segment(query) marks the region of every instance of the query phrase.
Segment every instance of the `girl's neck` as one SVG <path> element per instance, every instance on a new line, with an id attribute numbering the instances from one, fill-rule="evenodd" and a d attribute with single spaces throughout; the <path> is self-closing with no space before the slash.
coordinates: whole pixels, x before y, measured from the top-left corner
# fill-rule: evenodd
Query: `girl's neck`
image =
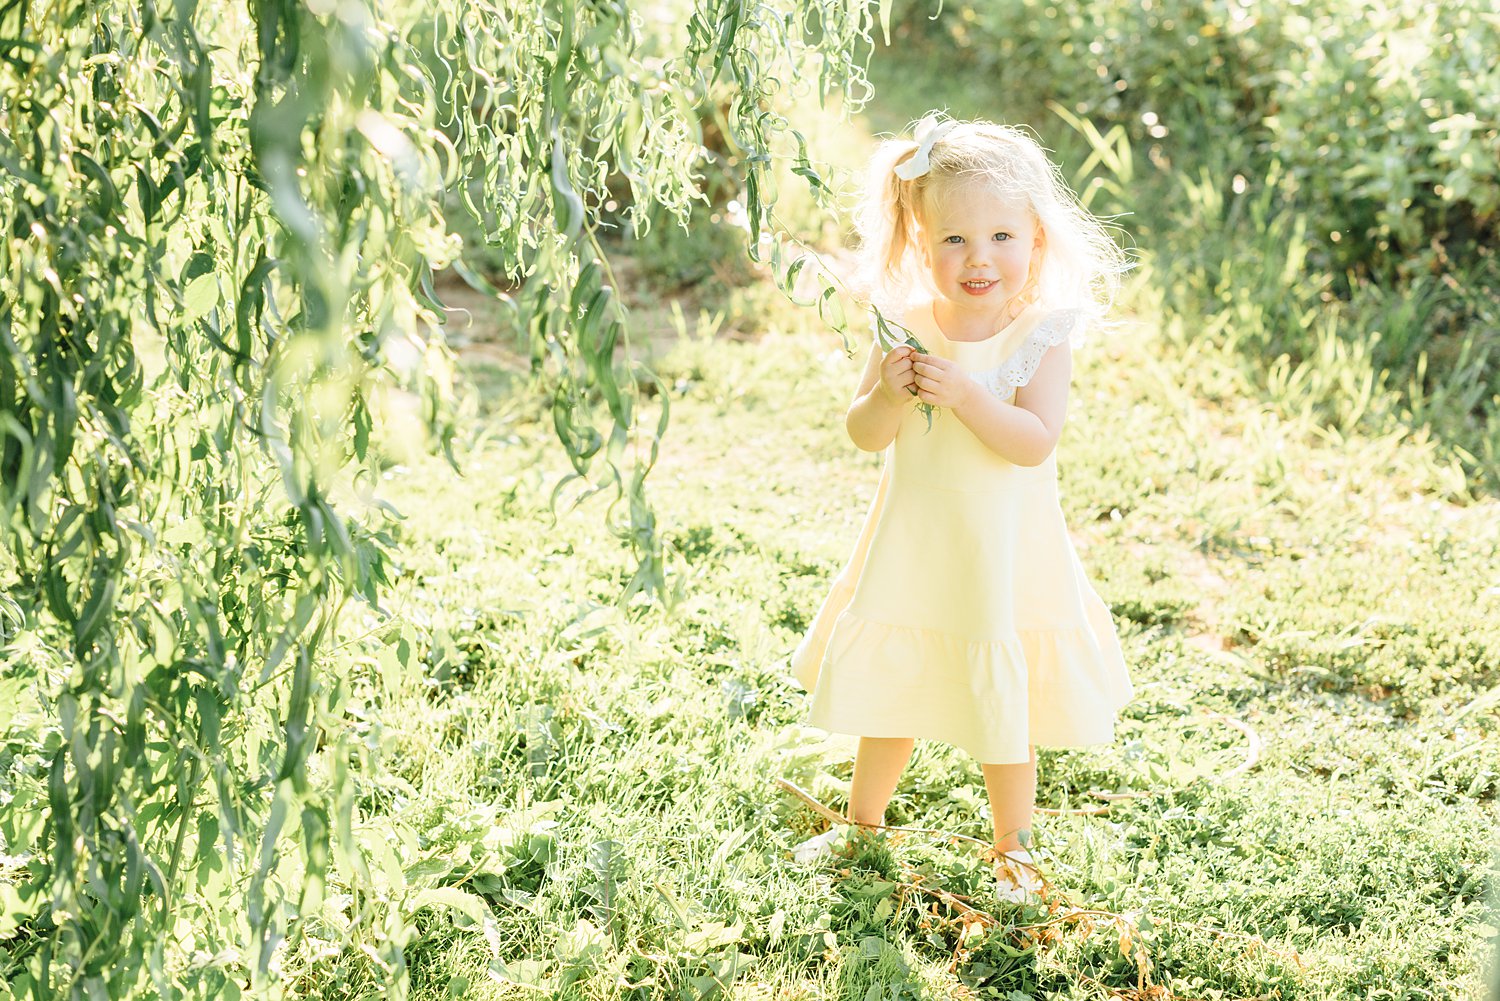
<path id="1" fill-rule="evenodd" d="M 1003 304 L 999 311 L 987 314 L 975 311 L 956 309 L 954 303 L 942 296 L 936 296 L 933 305 L 933 315 L 943 335 L 952 341 L 976 341 L 985 339 L 1003 330 L 1023 312 L 1027 305 L 1017 296 Z"/>

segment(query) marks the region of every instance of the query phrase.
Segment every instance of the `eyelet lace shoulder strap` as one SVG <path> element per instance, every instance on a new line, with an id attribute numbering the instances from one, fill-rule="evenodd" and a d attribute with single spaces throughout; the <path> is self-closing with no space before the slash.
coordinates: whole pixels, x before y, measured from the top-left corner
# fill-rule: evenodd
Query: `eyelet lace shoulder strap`
<path id="1" fill-rule="evenodd" d="M 972 377 L 1000 398 L 1008 398 L 1014 389 L 1027 385 L 1034 374 L 1047 350 L 1071 337 L 1083 318 L 1082 310 L 1070 309 L 1055 311 L 1042 320 L 1015 351 L 999 366 L 975 372 Z"/>

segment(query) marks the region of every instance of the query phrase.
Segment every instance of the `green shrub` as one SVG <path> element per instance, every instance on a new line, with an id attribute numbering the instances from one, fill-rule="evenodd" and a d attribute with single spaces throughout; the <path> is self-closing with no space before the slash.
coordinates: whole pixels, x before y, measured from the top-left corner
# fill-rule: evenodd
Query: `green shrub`
<path id="1" fill-rule="evenodd" d="M 1334 271 L 1402 278 L 1467 256 L 1496 235 L 1500 222 L 1500 70 L 1486 54 L 1500 48 L 1500 29 L 1486 0 L 1466 0 L 1436 5 L 1407 0 L 1385 5 L 1352 0 L 1312 7 L 1286 2 L 1250 6 L 1229 0 L 1149 0 L 1136 4 L 1095 1 L 1066 5 L 1040 0 L 1007 0 L 995 3 L 964 3 L 936 23 L 913 16 L 908 29 L 931 42 L 936 31 L 960 50 L 973 72 L 1006 97 L 1006 113 L 1038 117 L 1043 100 L 1053 100 L 1099 123 L 1124 124 L 1136 140 L 1159 140 L 1161 152 L 1189 169 L 1220 143 L 1250 139 L 1249 156 L 1236 168 L 1255 178 L 1274 160 L 1286 164 L 1299 210 L 1309 213 L 1309 232 Z"/>
<path id="2" fill-rule="evenodd" d="M 1315 233 L 1336 269 L 1403 278 L 1447 267 L 1450 258 L 1466 258 L 1500 232 L 1500 71 L 1492 57 L 1500 45 L 1500 25 L 1488 0 L 1433 4 L 1407 0 L 1393 4 L 1355 3 L 1289 8 L 1283 17 L 1286 40 L 1264 97 L 1261 140 L 1266 152 L 1287 163 Z"/>

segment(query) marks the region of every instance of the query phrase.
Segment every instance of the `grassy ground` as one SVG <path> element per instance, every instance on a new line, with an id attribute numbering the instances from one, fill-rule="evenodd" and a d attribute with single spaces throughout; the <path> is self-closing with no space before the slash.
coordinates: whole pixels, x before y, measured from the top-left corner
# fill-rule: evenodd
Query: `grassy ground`
<path id="1" fill-rule="evenodd" d="M 941 836 L 903 834 L 812 865 L 793 862 L 789 849 L 825 823 L 774 783 L 783 777 L 842 809 L 855 742 L 804 727 L 806 700 L 785 663 L 853 542 L 874 492 L 881 460 L 850 445 L 841 418 L 861 369 L 830 333 L 764 283 L 680 303 L 635 281 L 637 343 L 670 388 L 671 425 L 647 488 L 671 542 L 675 607 L 617 609 L 613 601 L 633 568 L 605 527 L 606 494 L 553 524 L 547 500 L 567 470 L 545 414 L 514 390 L 522 358 L 500 340 L 482 299 L 448 296 L 473 313 L 454 326 L 475 390 L 457 477 L 436 459 L 391 469 L 383 492 L 403 513 L 404 570 L 391 605 L 415 654 L 404 671 L 384 657 L 382 709 L 368 731 L 387 773 L 362 780 L 367 829 L 388 840 L 400 882 L 466 890 L 463 906 L 418 910 L 420 937 L 406 948 L 416 998 L 840 999 L 1103 997 L 1472 999 L 1495 949 L 1500 726 L 1500 500 L 1473 496 L 1449 449 L 1391 401 L 1374 401 L 1393 417 L 1368 436 L 1331 434 L 1299 396 L 1302 369 L 1267 397 L 1245 360 L 1162 318 L 1149 265 L 1129 298 L 1139 322 L 1079 353 L 1059 459 L 1063 507 L 1084 564 L 1114 613 L 1137 692 L 1107 748 L 1040 750 L 1035 849 L 1053 886 L 1039 907 L 996 902 L 976 848 Z M 890 823 L 984 838 L 989 828 L 979 767 L 945 745 L 921 743 L 891 806 Z M 815 132 L 815 156 L 865 147 L 871 130 L 896 129 L 941 97 L 940 88 L 893 85 L 868 120 Z"/>
<path id="2" fill-rule="evenodd" d="M 367 791 L 369 823 L 389 826 L 409 871 L 482 895 L 494 916 L 486 931 L 447 911 L 420 913 L 423 936 L 408 949 L 416 997 L 735 998 L 1096 997 L 1160 984 L 1181 997 L 1384 998 L 1475 997 L 1487 957 L 1485 900 L 1495 884 L 1500 692 L 1500 503 L 1458 503 L 1450 472 L 1420 435 L 1334 442 L 1220 386 L 1233 367 L 1207 350 L 1183 363 L 1148 322 L 1080 354 L 1060 455 L 1063 506 L 1084 562 L 1114 613 L 1138 693 L 1108 748 L 1041 750 L 1036 844 L 1055 889 L 1041 908 L 996 903 L 975 849 L 915 833 L 814 865 L 792 862 L 788 849 L 824 824 L 773 782 L 786 777 L 841 808 L 854 742 L 804 728 L 805 696 L 787 674 L 785 661 L 851 544 L 875 488 L 880 458 L 855 451 L 842 432 L 842 412 L 859 372 L 832 336 L 783 306 L 759 339 L 692 338 L 659 350 L 655 365 L 671 387 L 672 423 L 649 489 L 676 547 L 671 568 L 683 596 L 673 612 L 611 607 L 629 566 L 605 530 L 601 497 L 552 526 L 546 500 L 565 469 L 541 416 L 508 392 L 505 365 L 475 354 L 477 412 L 457 478 L 435 460 L 392 472 L 385 493 L 407 516 L 397 613 L 434 638 L 410 674 L 392 676 L 378 739 L 391 776 Z M 988 828 L 978 766 L 944 745 L 922 743 L 892 805 L 891 822 L 983 837 Z M 961 895 L 985 917 L 965 916 L 935 890 Z M 1094 791 L 1143 794 L 1105 802 Z"/>

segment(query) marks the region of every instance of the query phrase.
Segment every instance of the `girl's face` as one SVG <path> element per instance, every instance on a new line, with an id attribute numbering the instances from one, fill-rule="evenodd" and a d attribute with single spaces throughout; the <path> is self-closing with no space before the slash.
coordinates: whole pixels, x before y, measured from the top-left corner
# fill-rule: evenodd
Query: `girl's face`
<path id="1" fill-rule="evenodd" d="M 956 310 L 975 317 L 998 317 L 1011 299 L 1025 287 L 1035 259 L 1039 258 L 1042 233 L 1025 199 L 1003 196 L 982 181 L 960 181 L 927 193 L 918 244 L 937 291 Z"/>

